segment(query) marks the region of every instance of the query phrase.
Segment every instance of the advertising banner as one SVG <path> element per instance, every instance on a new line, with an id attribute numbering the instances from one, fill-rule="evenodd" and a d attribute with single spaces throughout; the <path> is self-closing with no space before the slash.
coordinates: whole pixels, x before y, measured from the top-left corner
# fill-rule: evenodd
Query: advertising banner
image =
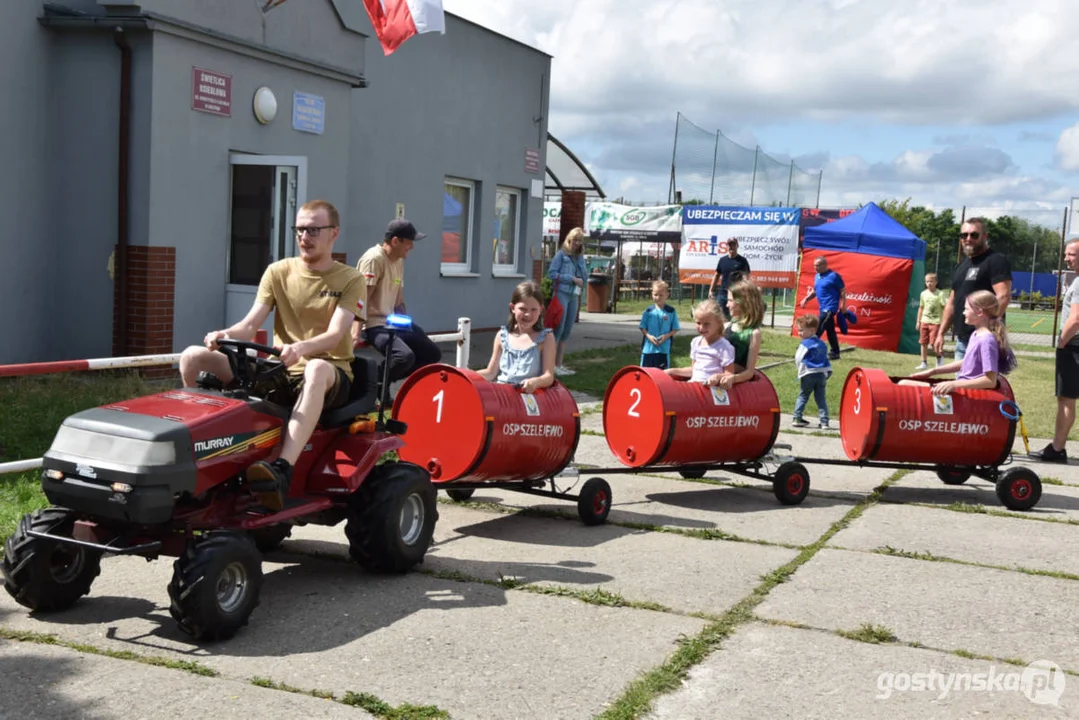
<path id="1" fill-rule="evenodd" d="M 557 237 L 560 233 L 560 222 L 562 203 L 559 201 L 545 201 L 543 212 L 543 226 L 542 235 L 547 236 L 552 235 Z"/>
<path id="2" fill-rule="evenodd" d="M 728 239 L 738 239 L 738 252 L 748 260 L 753 281 L 763 288 L 795 288 L 798 249 L 800 209 L 794 208 L 709 206 L 686 206 L 682 215 L 684 241 L 679 263 L 680 282 L 684 284 L 708 284 L 714 276 L 719 259 L 726 254 Z"/>
<path id="3" fill-rule="evenodd" d="M 677 243 L 681 240 L 682 220 L 681 205 L 635 206 L 606 202 L 587 203 L 585 212 L 589 235 L 614 240 L 633 240 Z"/>
<path id="4" fill-rule="evenodd" d="M 840 345 L 850 344 L 867 349 L 894 351 L 898 348 L 907 311 L 909 287 L 915 260 L 865 254 L 806 248 L 803 253 L 797 292 L 797 298 L 804 298 L 813 286 L 816 274 L 813 264 L 817 257 L 824 256 L 828 262 L 828 268 L 838 273 L 844 279 L 847 309 L 855 314 L 858 323 L 849 327 L 849 335 L 839 335 Z M 819 306 L 814 299 L 804 308 L 795 306 L 795 318 L 808 314 L 819 314 Z M 796 327 L 792 325 L 792 335 L 797 336 Z"/>
<path id="5" fill-rule="evenodd" d="M 799 226 L 799 243 L 804 239 L 806 228 L 813 227 L 829 223 L 848 216 L 856 212 L 858 209 L 836 209 L 802 208 Z"/>

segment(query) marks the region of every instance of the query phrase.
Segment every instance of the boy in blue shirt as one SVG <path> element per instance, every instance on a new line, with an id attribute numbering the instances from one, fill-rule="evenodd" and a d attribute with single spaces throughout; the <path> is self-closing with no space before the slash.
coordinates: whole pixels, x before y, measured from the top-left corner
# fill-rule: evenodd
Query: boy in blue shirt
<path id="1" fill-rule="evenodd" d="M 808 427 L 809 423 L 802 416 L 811 392 L 818 407 L 821 428 L 828 428 L 829 424 L 826 390 L 826 384 L 832 372 L 827 345 L 816 335 L 820 318 L 810 315 L 803 315 L 795 321 L 802 339 L 795 356 L 798 377 L 800 381 L 800 392 L 795 405 L 792 424 L 796 427 Z"/>
<path id="2" fill-rule="evenodd" d="M 639 327 L 643 335 L 640 367 L 670 368 L 671 339 L 680 328 L 676 309 L 666 304 L 669 294 L 669 287 L 665 281 L 659 280 L 652 283 L 652 298 L 655 304 L 643 311 Z"/>

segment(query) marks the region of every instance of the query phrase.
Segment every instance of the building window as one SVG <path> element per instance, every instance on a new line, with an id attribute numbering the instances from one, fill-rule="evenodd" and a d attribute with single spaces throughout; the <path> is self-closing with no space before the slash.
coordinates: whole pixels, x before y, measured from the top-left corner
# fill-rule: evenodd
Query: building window
<path id="1" fill-rule="evenodd" d="M 495 213 L 494 263 L 492 271 L 496 274 L 515 274 L 518 270 L 518 250 L 520 230 L 521 190 L 499 186 L 496 190 Z"/>
<path id="2" fill-rule="evenodd" d="M 443 272 L 470 272 L 472 268 L 471 258 L 472 238 L 473 199 L 475 195 L 475 182 L 453 178 L 446 178 L 444 186 L 442 232 L 441 268 Z"/>

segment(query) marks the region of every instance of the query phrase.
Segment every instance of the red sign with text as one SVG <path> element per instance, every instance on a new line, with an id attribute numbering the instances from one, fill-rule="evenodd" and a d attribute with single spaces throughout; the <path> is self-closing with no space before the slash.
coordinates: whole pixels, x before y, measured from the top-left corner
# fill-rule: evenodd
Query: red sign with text
<path id="1" fill-rule="evenodd" d="M 192 71 L 192 109 L 231 118 L 231 76 L 225 74 L 194 67 Z"/>

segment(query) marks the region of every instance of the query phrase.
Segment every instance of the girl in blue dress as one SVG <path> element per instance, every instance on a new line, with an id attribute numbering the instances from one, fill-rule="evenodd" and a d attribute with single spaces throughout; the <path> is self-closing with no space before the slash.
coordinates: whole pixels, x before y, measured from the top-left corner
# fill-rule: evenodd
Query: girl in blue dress
<path id="1" fill-rule="evenodd" d="M 550 329 L 543 328 L 544 299 L 542 290 L 536 282 L 526 281 L 519 284 L 513 292 L 509 306 L 510 314 L 507 325 L 502 327 L 494 341 L 491 358 L 487 367 L 477 372 L 489 381 L 516 385 L 525 393 L 548 387 L 554 383 L 556 343 Z"/>

